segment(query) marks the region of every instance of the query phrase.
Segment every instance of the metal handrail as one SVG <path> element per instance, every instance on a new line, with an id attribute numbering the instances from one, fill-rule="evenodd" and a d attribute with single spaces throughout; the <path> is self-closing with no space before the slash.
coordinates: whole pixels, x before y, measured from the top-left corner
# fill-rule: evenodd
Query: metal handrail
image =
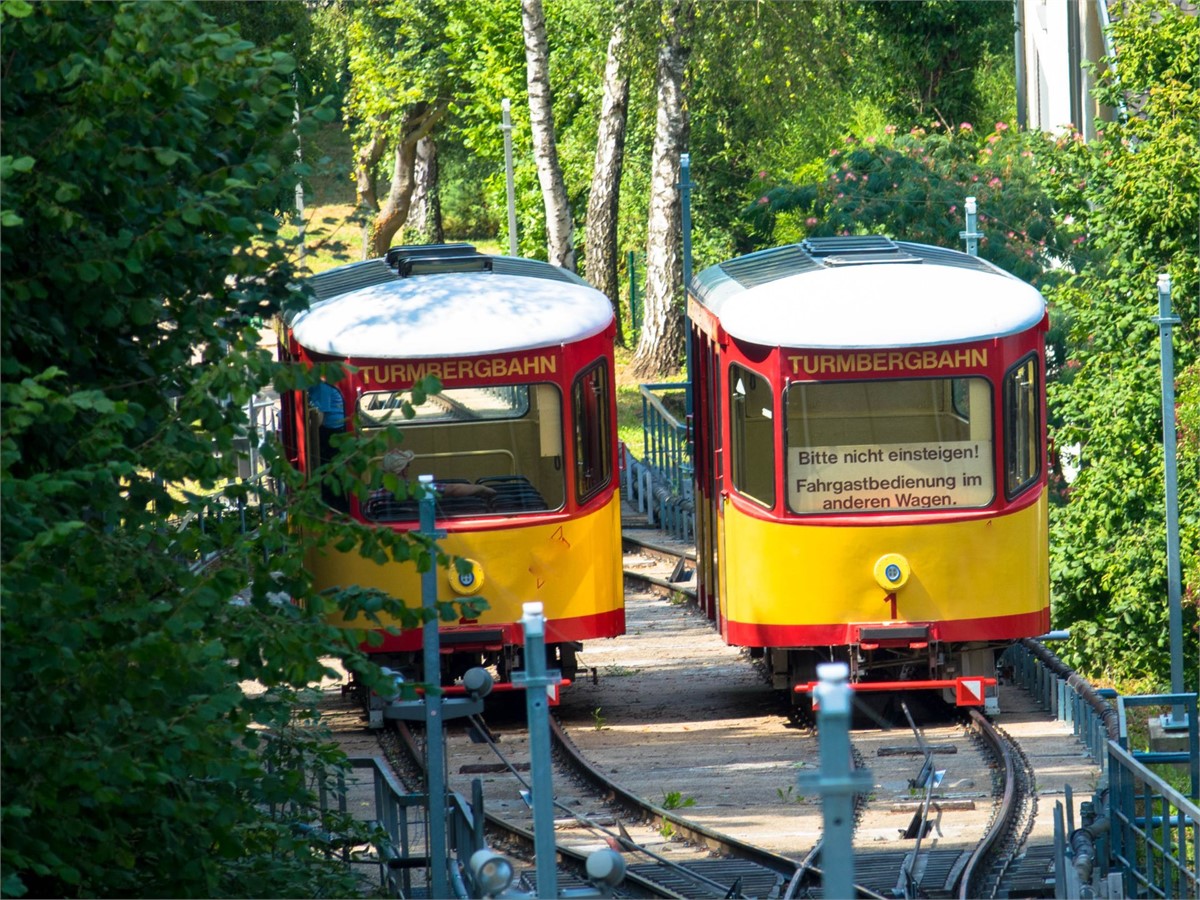
<path id="1" fill-rule="evenodd" d="M 1200 848 L 1200 807 L 1152 772 L 1115 740 L 1108 743 L 1111 827 L 1110 855 L 1123 874 L 1125 896 L 1200 897 L 1200 877 L 1197 873 L 1197 853 Z"/>
<path id="2" fill-rule="evenodd" d="M 643 405 L 643 456 L 640 460 L 624 446 L 622 467 L 627 496 L 631 503 L 636 503 L 639 512 L 645 512 L 649 525 L 657 525 L 677 539 L 686 542 L 692 540 L 695 534 L 694 505 L 690 437 L 687 426 L 668 410 L 662 399 L 655 391 L 683 391 L 687 386 L 679 382 L 648 383 L 640 386 Z"/>
<path id="3" fill-rule="evenodd" d="M 1200 897 L 1200 878 L 1197 874 L 1197 858 L 1200 854 L 1200 807 L 1150 770 L 1144 763 L 1165 758 L 1175 761 L 1186 757 L 1194 774 L 1197 766 L 1196 722 L 1197 696 L 1169 695 L 1119 698 L 1116 709 L 1108 701 L 1116 692 L 1097 690 L 1073 672 L 1052 653 L 1036 642 L 1027 640 L 1006 650 L 1001 663 L 1011 668 L 1014 680 L 1061 720 L 1070 722 L 1103 773 L 1093 804 L 1103 828 L 1056 829 L 1056 854 L 1059 872 L 1066 869 L 1065 858 L 1073 855 L 1076 848 L 1065 846 L 1085 831 L 1102 835 L 1106 850 L 1094 860 L 1100 873 L 1119 872 L 1126 896 Z M 1190 712 L 1190 754 L 1147 754 L 1128 751 L 1123 709 L 1128 706 L 1159 705 L 1182 702 Z M 1086 871 L 1090 874 L 1093 860 L 1087 859 Z"/>

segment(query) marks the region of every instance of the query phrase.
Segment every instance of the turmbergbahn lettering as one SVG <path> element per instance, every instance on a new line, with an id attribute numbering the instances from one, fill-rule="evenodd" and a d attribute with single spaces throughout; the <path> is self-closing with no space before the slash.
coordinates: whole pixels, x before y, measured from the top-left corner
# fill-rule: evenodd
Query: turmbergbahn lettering
<path id="1" fill-rule="evenodd" d="M 787 360 L 792 375 L 824 376 L 843 374 L 884 374 L 898 372 L 922 372 L 986 368 L 988 364 L 988 348 L 959 348 L 955 349 L 894 350 L 850 353 L 804 353 L 787 355 Z"/>
<path id="2" fill-rule="evenodd" d="M 385 365 L 364 365 L 359 368 L 365 387 L 409 385 L 426 376 L 436 376 L 446 386 L 457 382 L 516 377 L 527 378 L 556 375 L 558 358 L 551 354 L 529 354 L 520 356 L 467 359 L 429 360 L 390 363 Z"/>

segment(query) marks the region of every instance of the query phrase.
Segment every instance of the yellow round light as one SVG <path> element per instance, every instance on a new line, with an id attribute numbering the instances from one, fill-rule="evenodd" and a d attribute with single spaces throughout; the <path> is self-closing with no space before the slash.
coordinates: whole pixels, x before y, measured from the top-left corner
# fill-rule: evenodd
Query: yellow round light
<path id="1" fill-rule="evenodd" d="M 890 553 L 883 556 L 875 563 L 873 573 L 878 584 L 886 591 L 896 591 L 905 585 L 911 573 L 911 568 L 906 558 L 902 554 Z"/>
<path id="2" fill-rule="evenodd" d="M 456 593 L 465 596 L 477 594 L 482 588 L 484 581 L 484 575 L 482 567 L 479 563 L 473 560 L 466 560 L 470 567 L 466 573 L 461 574 L 456 566 L 452 564 L 449 569 L 447 575 L 451 589 Z"/>

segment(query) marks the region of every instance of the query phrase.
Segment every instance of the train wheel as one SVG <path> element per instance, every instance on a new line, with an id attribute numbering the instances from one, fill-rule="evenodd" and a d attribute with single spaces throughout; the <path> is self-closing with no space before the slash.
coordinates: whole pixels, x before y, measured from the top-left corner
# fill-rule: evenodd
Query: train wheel
<path id="1" fill-rule="evenodd" d="M 578 666 L 576 657 L 578 646 L 572 643 L 563 643 L 558 645 L 558 658 L 557 665 L 564 679 L 573 681 L 577 678 Z M 548 659 L 548 663 L 553 664 L 553 660 Z"/>
<path id="2" fill-rule="evenodd" d="M 512 673 L 523 668 L 521 648 L 513 646 L 505 646 L 496 663 L 497 674 L 499 683 L 510 683 L 512 679 Z"/>
<path id="3" fill-rule="evenodd" d="M 823 661 L 813 650 L 794 650 L 787 653 L 787 668 L 789 689 L 792 704 L 802 716 L 811 716 L 813 709 L 812 695 L 808 693 L 800 693 L 793 690 L 796 685 L 810 683 L 817 680 L 817 665 Z"/>

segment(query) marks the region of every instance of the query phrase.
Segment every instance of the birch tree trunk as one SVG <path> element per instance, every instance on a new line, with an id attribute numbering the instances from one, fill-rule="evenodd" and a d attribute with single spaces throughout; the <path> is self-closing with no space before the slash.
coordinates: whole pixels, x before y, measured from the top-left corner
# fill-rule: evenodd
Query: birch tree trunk
<path id="1" fill-rule="evenodd" d="M 575 271 L 575 256 L 573 242 L 573 224 L 562 173 L 557 154 L 549 78 L 549 66 L 544 14 L 541 0 L 522 0 L 522 16 L 526 56 L 531 132 L 536 163 L 546 212 L 548 262 Z"/>
<path id="2" fill-rule="evenodd" d="M 414 172 L 414 185 L 409 211 L 402 238 L 405 243 L 440 243 L 444 241 L 438 184 L 439 172 L 437 146 L 432 136 L 426 136 L 417 142 Z"/>
<path id="3" fill-rule="evenodd" d="M 614 20 L 608 48 L 604 78 L 604 87 L 585 230 L 585 263 L 588 280 L 610 298 L 616 320 L 616 341 L 619 346 L 626 346 L 619 301 L 618 259 L 617 232 L 620 184 L 622 172 L 629 97 L 629 78 L 625 75 L 621 57 L 625 34 L 626 4 L 620 3 L 614 11 Z"/>
<path id="4" fill-rule="evenodd" d="M 680 178 L 680 155 L 685 145 L 687 130 L 686 112 L 683 105 L 683 81 L 694 18 L 693 0 L 672 0 L 663 7 L 664 32 L 657 57 L 657 108 L 656 131 L 652 156 L 652 174 L 647 237 L 647 278 L 643 329 L 631 365 L 631 374 L 645 381 L 660 375 L 671 375 L 680 371 L 684 348 L 684 317 L 681 303 L 682 291 L 681 203 L 678 185 Z"/>

